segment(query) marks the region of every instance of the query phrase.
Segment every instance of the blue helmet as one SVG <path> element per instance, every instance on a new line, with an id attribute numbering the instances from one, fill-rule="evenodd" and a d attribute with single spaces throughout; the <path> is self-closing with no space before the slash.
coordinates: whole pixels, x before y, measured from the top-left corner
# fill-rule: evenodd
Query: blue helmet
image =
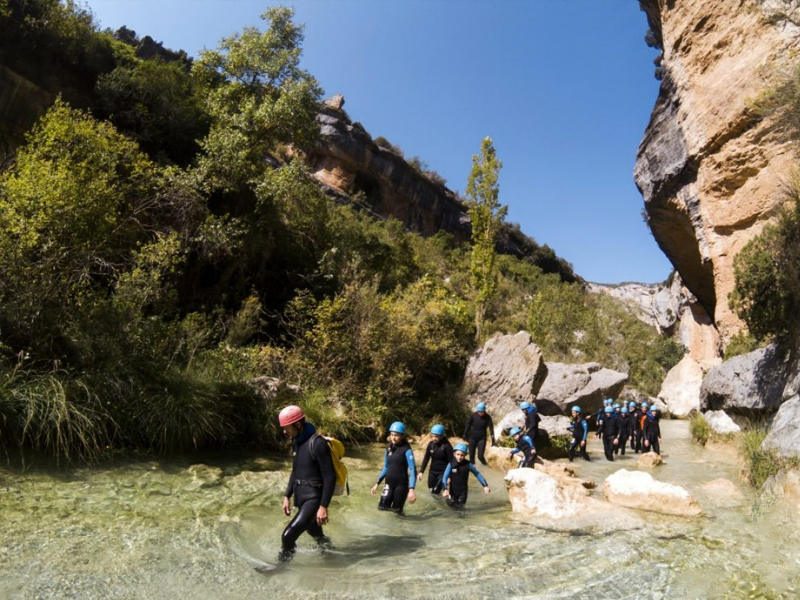
<path id="1" fill-rule="evenodd" d="M 636 406 L 636 402 L 635 401 L 631 401 L 628 403 L 629 407 L 634 407 Z"/>
<path id="2" fill-rule="evenodd" d="M 660 409 L 656 404 L 652 405 L 650 409 L 652 413 L 653 412 L 659 412 L 660 410 Z"/>
<path id="3" fill-rule="evenodd" d="M 396 421 L 391 424 L 389 428 L 389 432 L 401 434 L 405 434 L 405 428 L 404 424 L 400 421 Z"/>
<path id="4" fill-rule="evenodd" d="M 458 443 L 454 445 L 453 450 L 454 451 L 460 451 L 466 454 L 468 452 L 468 448 L 467 444 L 463 443 Z"/>
<path id="5" fill-rule="evenodd" d="M 612 405 L 614 401 L 613 398 L 607 398 L 605 401 L 606 404 L 611 405 Z"/>
<path id="6" fill-rule="evenodd" d="M 532 405 L 528 402 L 523 402 L 519 404 L 519 408 L 522 410 L 526 410 L 530 408 L 531 406 Z"/>
<path id="7" fill-rule="evenodd" d="M 573 412 L 580 413 L 581 411 L 581 407 L 577 405 L 576 405 L 571 408 L 572 413 Z"/>
<path id="8" fill-rule="evenodd" d="M 642 409 L 646 409 L 648 408 L 648 404 L 646 402 L 642 402 L 641 405 Z"/>
<path id="9" fill-rule="evenodd" d="M 614 409 L 616 409 L 620 408 L 620 404 L 616 403 L 614 403 L 613 406 Z"/>
<path id="10" fill-rule="evenodd" d="M 513 437 L 514 436 L 522 432 L 521 428 L 519 427 L 513 427 L 509 432 L 509 436 Z"/>
<path id="11" fill-rule="evenodd" d="M 486 404 L 483 402 L 479 402 L 476 407 L 476 411 L 485 411 L 486 409 Z"/>
<path id="12" fill-rule="evenodd" d="M 610 405 L 608 405 L 604 408 L 604 412 L 606 413 L 610 413 L 614 410 L 613 409 Z"/>
<path id="13" fill-rule="evenodd" d="M 624 406 L 621 409 L 621 413 L 623 414 L 627 414 L 628 412 L 628 408 Z"/>
<path id="14" fill-rule="evenodd" d="M 445 434 L 445 429 L 443 425 L 439 424 L 436 424 L 431 427 L 430 433 L 434 435 L 439 435 L 441 436 Z"/>

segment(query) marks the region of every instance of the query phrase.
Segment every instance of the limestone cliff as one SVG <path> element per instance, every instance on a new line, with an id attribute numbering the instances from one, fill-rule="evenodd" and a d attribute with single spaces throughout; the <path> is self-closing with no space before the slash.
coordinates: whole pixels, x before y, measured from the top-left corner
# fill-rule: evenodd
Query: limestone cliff
<path id="1" fill-rule="evenodd" d="M 728 295 L 734 286 L 733 259 L 746 242 L 760 231 L 782 202 L 781 187 L 797 160 L 792 148 L 768 121 L 759 120 L 748 108 L 750 102 L 774 81 L 775 74 L 793 59 L 800 48 L 800 4 L 794 0 L 640 0 L 651 29 L 648 38 L 664 52 L 657 62 L 662 80 L 659 96 L 639 149 L 634 172 L 635 182 L 644 196 L 647 219 L 657 241 L 680 274 L 688 289 L 698 298 L 699 308 L 711 316 L 724 342 L 743 326 L 728 305 Z"/>
<path id="2" fill-rule="evenodd" d="M 469 240 L 470 224 L 465 203 L 434 176 L 415 168 L 394 148 L 376 143 L 360 123 L 352 121 L 343 109 L 344 99 L 339 95 L 325 101 L 318 117 L 321 134 L 320 143 L 306 155 L 313 174 L 331 195 L 345 201 L 360 198 L 362 207 L 379 217 L 393 217 L 402 222 L 407 229 L 429 236 L 440 230 L 452 233 L 459 242 Z M 547 273 L 558 273 L 564 281 L 573 281 L 578 279 L 567 262 L 559 258 L 548 246 L 540 246 L 514 226 L 508 225 L 501 230 L 498 242 L 498 251 L 529 260 Z"/>

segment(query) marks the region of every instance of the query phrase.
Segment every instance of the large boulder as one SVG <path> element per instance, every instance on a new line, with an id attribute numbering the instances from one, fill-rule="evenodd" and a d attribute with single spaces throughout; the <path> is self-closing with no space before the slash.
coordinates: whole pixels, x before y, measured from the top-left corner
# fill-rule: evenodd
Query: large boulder
<path id="1" fill-rule="evenodd" d="M 720 410 L 718 411 L 708 411 L 702 414 L 711 429 L 714 433 L 722 434 L 729 434 L 741 432 L 741 429 L 724 411 Z"/>
<path id="2" fill-rule="evenodd" d="M 702 511 L 695 498 L 686 490 L 679 486 L 655 480 L 649 473 L 638 471 L 629 471 L 624 468 L 607 477 L 603 485 L 603 490 L 606 498 L 609 502 L 630 508 L 667 514 L 683 516 L 698 516 Z"/>
<path id="3" fill-rule="evenodd" d="M 658 399 L 665 404 L 670 414 L 677 416 L 686 416 L 694 410 L 698 410 L 700 406 L 700 390 L 704 375 L 703 369 L 697 361 L 687 354 L 667 373 L 658 395 Z"/>
<path id="4" fill-rule="evenodd" d="M 505 481 L 513 512 L 516 518 L 545 529 L 564 531 L 610 531 L 643 527 L 643 520 L 629 511 L 620 510 L 607 503 L 589 496 L 589 488 L 593 485 L 578 478 L 568 469 L 559 469 L 552 463 L 548 463 L 554 468 L 546 469 L 512 469 L 506 474 Z"/>
<path id="5" fill-rule="evenodd" d="M 520 401 L 534 402 L 537 394 L 547 375 L 547 369 L 540 350 L 527 332 L 521 331 L 513 335 L 494 334 L 469 360 L 465 375 L 465 386 L 468 406 L 473 407 L 480 402 L 485 403 L 496 424 L 502 423 L 508 415 L 516 416 L 522 419 L 522 414 L 518 407 Z"/>
<path id="6" fill-rule="evenodd" d="M 778 408 L 783 400 L 783 393 L 789 373 L 788 359 L 774 343 L 752 352 L 734 357 L 711 369 L 703 380 L 700 392 L 700 406 L 702 410 L 725 410 L 730 413 L 744 414 L 750 416 L 760 413 L 771 412 Z"/>
<path id="7" fill-rule="evenodd" d="M 601 367 L 599 363 L 570 364 L 553 362 L 547 364 L 548 374 L 538 394 L 537 406 L 542 414 L 547 415 L 568 414 L 572 405 L 579 405 L 587 415 L 596 412 L 602 405 L 603 399 L 607 397 L 618 397 L 628 379 L 628 374 Z"/>
<path id="8" fill-rule="evenodd" d="M 782 457 L 795 457 L 800 456 L 800 396 L 795 396 L 781 405 L 773 420 L 768 433 L 763 443 L 764 448 L 775 449 Z"/>

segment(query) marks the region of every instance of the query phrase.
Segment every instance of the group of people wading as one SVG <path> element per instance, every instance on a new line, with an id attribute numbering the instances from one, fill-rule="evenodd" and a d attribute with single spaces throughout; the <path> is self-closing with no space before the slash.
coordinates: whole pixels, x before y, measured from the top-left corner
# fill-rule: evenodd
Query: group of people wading
<path id="1" fill-rule="evenodd" d="M 486 466 L 485 451 L 488 430 L 492 446 L 496 445 L 493 423 L 484 403 L 479 403 L 467 421 L 463 436 L 467 443 L 450 444 L 442 424 L 434 424 L 430 431 L 432 438 L 427 445 L 419 472 L 408 440 L 404 423 L 396 421 L 391 424 L 382 468 L 370 493 L 375 495 L 383 482 L 378 509 L 402 513 L 406 501 L 412 504 L 416 501 L 415 486 L 429 466 L 427 482 L 431 494 L 443 496 L 451 507 L 461 510 L 467 502 L 469 474 L 474 474 L 486 494 L 491 492 L 490 486 L 474 464 L 476 456 Z M 292 470 L 282 503 L 283 512 L 287 517 L 292 515 L 290 504 L 293 497 L 297 512 L 283 531 L 279 561 L 287 561 L 293 556 L 298 536 L 306 530 L 323 549 L 331 545 L 321 526 L 328 522 L 328 506 L 333 496 L 336 476 L 329 445 L 312 424 L 307 422 L 301 408 L 291 404 L 279 412 L 279 424 L 291 442 L 294 456 Z M 623 406 L 606 399 L 602 410 L 597 413 L 597 436 L 602 439 L 606 458 L 612 462 L 616 453 L 624 454 L 628 441 L 633 452 L 660 452 L 659 408 L 633 402 Z M 532 468 L 537 456 L 535 443 L 541 418 L 534 403 L 524 402 L 519 405 L 525 417 L 524 427 L 512 427 L 508 433 L 515 443 L 508 456 L 521 455 L 520 466 Z M 571 462 L 577 452 L 588 461 L 588 421 L 580 406 L 572 406 L 570 430 L 573 436 L 568 453 Z"/>

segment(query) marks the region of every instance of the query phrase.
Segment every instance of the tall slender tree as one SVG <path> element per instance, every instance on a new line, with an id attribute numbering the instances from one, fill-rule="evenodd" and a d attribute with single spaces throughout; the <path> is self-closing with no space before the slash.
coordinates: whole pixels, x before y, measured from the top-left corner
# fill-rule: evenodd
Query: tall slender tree
<path id="1" fill-rule="evenodd" d="M 502 163 L 497 157 L 491 138 L 487 137 L 482 140 L 480 155 L 473 155 L 473 166 L 467 182 L 466 194 L 468 203 L 468 213 L 471 221 L 472 233 L 472 245 L 470 271 L 475 311 L 476 340 L 481 341 L 486 310 L 497 289 L 496 251 L 495 249 L 498 233 L 507 213 L 507 207 L 500 204 L 498 178 Z"/>

